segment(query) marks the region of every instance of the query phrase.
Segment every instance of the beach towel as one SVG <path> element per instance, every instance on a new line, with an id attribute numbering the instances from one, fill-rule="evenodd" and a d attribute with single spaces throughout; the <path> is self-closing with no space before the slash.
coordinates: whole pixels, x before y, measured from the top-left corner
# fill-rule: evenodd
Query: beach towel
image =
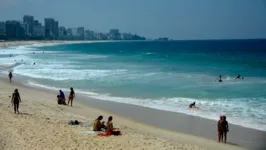
<path id="1" fill-rule="evenodd" d="M 84 131 L 78 132 L 81 134 L 98 134 L 102 132 L 103 131 L 97 131 L 87 130 L 89 131 Z"/>

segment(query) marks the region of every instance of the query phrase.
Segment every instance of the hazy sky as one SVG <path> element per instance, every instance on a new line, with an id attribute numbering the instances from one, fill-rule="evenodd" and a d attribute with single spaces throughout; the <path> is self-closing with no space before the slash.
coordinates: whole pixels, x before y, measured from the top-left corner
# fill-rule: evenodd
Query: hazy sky
<path id="1" fill-rule="evenodd" d="M 106 32 L 111 28 L 118 28 L 122 32 L 129 32 L 139 34 L 148 37 L 153 38 L 166 36 L 175 39 L 217 39 L 240 38 L 266 38 L 266 0 L 0 0 L 0 20 L 4 21 L 9 19 L 22 20 L 23 14 L 34 15 L 34 17 L 42 22 L 45 17 L 53 17 L 60 22 L 58 24 L 68 27 L 75 27 L 82 26 L 92 30 Z"/>

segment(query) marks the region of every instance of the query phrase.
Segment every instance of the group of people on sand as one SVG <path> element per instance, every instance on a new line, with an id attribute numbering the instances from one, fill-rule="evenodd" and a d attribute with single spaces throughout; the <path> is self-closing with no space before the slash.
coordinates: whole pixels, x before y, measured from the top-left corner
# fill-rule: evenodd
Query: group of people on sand
<path id="1" fill-rule="evenodd" d="M 113 121 L 113 117 L 111 116 L 108 117 L 108 120 L 105 126 L 105 121 L 102 121 L 103 117 L 101 114 L 97 119 L 95 119 L 93 126 L 93 131 L 105 131 L 106 135 L 120 135 L 121 133 L 118 128 L 114 128 L 113 126 L 112 119 Z"/>
<path id="2" fill-rule="evenodd" d="M 64 92 L 61 90 L 59 90 L 59 95 L 57 95 L 57 100 L 58 104 L 62 105 L 69 105 L 70 102 L 70 106 L 72 106 L 74 97 L 75 97 L 75 93 L 73 89 L 73 86 L 72 88 L 71 86 L 69 95 L 68 99 L 68 103 L 66 104 L 66 100 Z"/>
<path id="3" fill-rule="evenodd" d="M 244 80 L 244 77 L 241 77 L 239 73 L 235 79 L 236 80 Z M 219 75 L 218 80 L 218 82 L 223 82 L 222 77 L 222 75 Z"/>
<path id="4" fill-rule="evenodd" d="M 217 124 L 218 137 L 218 141 L 220 144 L 220 140 L 221 141 L 225 143 L 226 143 L 227 137 L 227 132 L 229 132 L 229 128 L 228 123 L 226 120 L 226 116 L 220 116 L 220 119 Z"/>
<path id="5" fill-rule="evenodd" d="M 218 138 L 218 140 L 219 144 L 221 140 L 222 142 L 226 143 L 227 137 L 227 132 L 229 132 L 229 128 L 228 123 L 226 119 L 226 116 L 220 116 L 220 119 L 217 124 Z M 198 108 L 200 108 L 196 106 L 196 102 L 194 102 L 189 105 L 189 109 Z"/>

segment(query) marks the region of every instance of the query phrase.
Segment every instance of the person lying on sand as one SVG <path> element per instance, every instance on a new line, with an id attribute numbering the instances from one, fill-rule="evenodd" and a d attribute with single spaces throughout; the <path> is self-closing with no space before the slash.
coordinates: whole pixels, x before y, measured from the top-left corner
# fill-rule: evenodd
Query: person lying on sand
<path id="1" fill-rule="evenodd" d="M 108 119 L 107 126 L 106 134 L 107 132 L 107 134 L 116 135 L 120 135 L 121 133 L 118 128 L 113 128 L 113 123 L 112 122 L 113 118 L 111 115 Z"/>
<path id="2" fill-rule="evenodd" d="M 104 122 L 101 123 L 102 118 L 103 120 L 103 116 L 99 116 L 94 122 L 93 127 L 93 131 L 102 131 L 103 127 L 103 124 L 105 127 Z"/>
<path id="3" fill-rule="evenodd" d="M 221 139 L 223 142 L 223 133 L 222 122 L 223 116 L 220 116 L 220 121 L 219 119 L 217 125 L 218 137 L 218 141 L 220 144 Z"/>
<path id="4" fill-rule="evenodd" d="M 15 89 L 11 99 L 11 103 L 13 104 L 15 113 L 19 113 L 19 104 L 21 101 L 20 95 L 18 91 L 18 89 Z"/>
<path id="5" fill-rule="evenodd" d="M 59 95 L 57 95 L 57 99 L 59 105 L 60 104 L 66 105 L 65 98 L 65 96 L 62 90 L 59 90 Z"/>
<path id="6" fill-rule="evenodd" d="M 8 75 L 10 82 L 11 84 L 13 76 L 13 75 L 11 71 L 10 71 Z"/>

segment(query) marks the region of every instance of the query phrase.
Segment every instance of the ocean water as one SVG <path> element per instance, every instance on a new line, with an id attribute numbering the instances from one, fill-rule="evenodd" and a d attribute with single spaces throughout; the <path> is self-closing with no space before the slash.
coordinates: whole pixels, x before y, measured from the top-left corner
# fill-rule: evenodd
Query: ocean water
<path id="1" fill-rule="evenodd" d="M 10 65 L 15 75 L 19 75 L 24 78 L 25 84 L 58 90 L 61 89 L 68 92 L 69 87 L 74 87 L 76 92 L 94 98 L 101 100 L 112 101 L 143 106 L 163 110 L 183 113 L 210 119 L 218 120 L 219 115 L 226 115 L 230 123 L 252 128 L 266 131 L 266 40 L 219 40 L 215 41 L 151 41 L 129 42 L 107 42 L 67 44 L 34 45 L 28 46 L 22 46 L 0 49 L 0 64 Z M 188 105 L 195 101 L 200 108 L 199 110 L 189 110 Z M 245 80 L 234 80 L 238 73 L 243 76 Z M 217 82 L 217 77 L 222 74 L 223 83 Z M 1 73 L 7 74 L 8 69 Z M 11 53 L 13 56 L 9 57 Z"/>

